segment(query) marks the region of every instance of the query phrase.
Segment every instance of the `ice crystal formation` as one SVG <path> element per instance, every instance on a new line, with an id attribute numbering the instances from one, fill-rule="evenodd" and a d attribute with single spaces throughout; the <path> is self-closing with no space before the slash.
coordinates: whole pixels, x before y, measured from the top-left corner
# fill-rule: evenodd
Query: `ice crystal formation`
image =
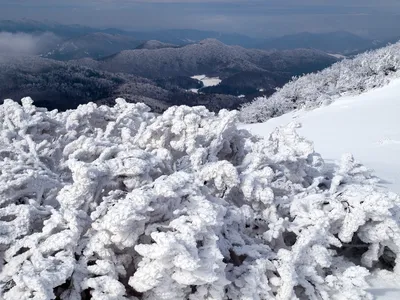
<path id="1" fill-rule="evenodd" d="M 19 104 L 7 99 L 0 109 L 0 298 L 7 300 L 23 299 L 102 300 L 178 300 L 233 299 L 250 300 L 281 299 L 370 299 L 365 278 L 372 270 L 385 269 L 399 273 L 400 231 L 399 197 L 378 187 L 376 178 L 350 155 L 345 155 L 336 170 L 326 166 L 319 154 L 315 153 L 312 144 L 298 135 L 294 124 L 277 130 L 266 141 L 237 128 L 237 112 L 212 113 L 202 107 L 172 107 L 161 115 L 154 115 L 145 104 L 130 104 L 119 98 L 114 107 L 87 104 L 70 111 L 60 113 L 35 107 L 27 97 Z"/>

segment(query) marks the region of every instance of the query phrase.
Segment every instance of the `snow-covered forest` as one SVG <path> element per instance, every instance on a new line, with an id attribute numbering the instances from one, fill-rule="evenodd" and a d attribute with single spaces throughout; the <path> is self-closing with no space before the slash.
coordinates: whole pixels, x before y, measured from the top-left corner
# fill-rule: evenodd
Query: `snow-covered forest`
<path id="1" fill-rule="evenodd" d="M 378 179 L 350 155 L 345 155 L 336 170 L 327 166 L 321 156 L 314 152 L 312 143 L 299 136 L 293 126 L 275 130 L 267 140 L 253 136 L 248 131 L 237 128 L 239 113 L 222 110 L 217 115 L 201 107 L 172 107 L 161 115 L 154 115 L 145 104 L 130 104 L 119 98 L 114 107 L 87 104 L 70 111 L 60 113 L 35 107 L 27 97 L 19 104 L 8 99 L 0 108 L 0 298 L 7 300 L 24 299 L 101 300 L 144 299 L 149 300 L 264 299 L 373 299 L 366 291 L 367 285 L 366 277 L 373 271 L 400 273 L 400 197 L 378 186 Z"/>
<path id="2" fill-rule="evenodd" d="M 361 54 L 352 59 L 345 59 L 317 73 L 310 74 L 294 79 L 285 85 L 270 97 L 264 97 L 256 98 L 253 102 L 243 105 L 241 112 L 241 118 L 244 122 L 249 123 L 263 122 L 274 116 L 275 117 L 299 108 L 313 108 L 323 105 L 328 104 L 335 99 L 345 95 L 362 93 L 371 89 L 385 85 L 392 79 L 400 76 L 400 42 L 374 51 Z"/>

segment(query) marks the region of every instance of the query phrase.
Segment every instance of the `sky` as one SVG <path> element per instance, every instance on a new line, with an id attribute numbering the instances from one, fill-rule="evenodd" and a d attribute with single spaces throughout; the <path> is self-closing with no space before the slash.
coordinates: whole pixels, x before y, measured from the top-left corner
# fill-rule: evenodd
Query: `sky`
<path id="1" fill-rule="evenodd" d="M 98 27 L 114 27 L 132 30 L 144 30 L 182 28 L 214 30 L 225 32 L 235 32 L 260 37 L 267 37 L 288 34 L 305 31 L 314 32 L 345 30 L 355 33 L 376 38 L 391 37 L 400 34 L 400 0 L 229 0 L 146 0 L 8 0 L 0 0 L 0 19 L 18 19 L 25 18 L 37 20 L 50 20 L 69 24 L 73 23 Z"/>

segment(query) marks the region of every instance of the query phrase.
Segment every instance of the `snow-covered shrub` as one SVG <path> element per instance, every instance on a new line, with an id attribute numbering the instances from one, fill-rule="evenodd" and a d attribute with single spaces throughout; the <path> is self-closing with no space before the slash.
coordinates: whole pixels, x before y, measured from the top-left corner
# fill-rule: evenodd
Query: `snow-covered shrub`
<path id="1" fill-rule="evenodd" d="M 358 94 L 386 84 L 393 78 L 398 78 L 400 75 L 400 42 L 374 51 L 361 54 L 351 59 L 345 59 L 317 73 L 308 74 L 298 78 L 294 78 L 270 97 L 262 97 L 256 98 L 253 102 L 243 105 L 241 112 L 241 120 L 247 123 L 263 122 L 272 117 L 276 117 L 293 110 L 301 108 L 313 108 L 324 104 L 328 104 L 335 99 L 344 95 L 351 94 Z"/>
<path id="2" fill-rule="evenodd" d="M 375 178 L 349 155 L 345 156 L 340 167 L 335 172 L 325 167 L 323 159 L 314 152 L 312 144 L 296 134 L 295 125 L 275 131 L 266 141 L 236 127 L 238 113 L 222 111 L 217 115 L 201 107 L 173 107 L 157 117 L 144 104 L 129 104 L 120 98 L 114 107 L 87 104 L 75 110 L 59 113 L 34 107 L 30 99 L 24 99 L 22 106 L 8 99 L 0 108 L 0 298 L 7 300 L 23 299 L 102 300 L 143 299 L 181 300 L 230 299 L 368 299 L 365 277 L 374 269 L 385 268 L 399 273 L 400 233 L 399 197 L 374 186 Z"/>

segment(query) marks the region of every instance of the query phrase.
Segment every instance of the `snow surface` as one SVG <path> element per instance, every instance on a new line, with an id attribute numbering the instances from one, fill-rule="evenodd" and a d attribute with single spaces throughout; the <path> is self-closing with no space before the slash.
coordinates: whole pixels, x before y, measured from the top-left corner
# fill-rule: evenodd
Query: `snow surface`
<path id="1" fill-rule="evenodd" d="M 340 98 L 330 105 L 309 111 L 303 110 L 293 112 L 271 119 L 264 123 L 244 125 L 252 133 L 267 137 L 276 128 L 292 122 L 300 123 L 302 127 L 297 130 L 301 135 L 314 142 L 315 150 L 323 155 L 326 161 L 337 162 L 343 153 L 353 153 L 355 158 L 369 168 L 373 169 L 376 175 L 382 179 L 382 184 L 396 193 L 400 193 L 400 120 L 399 116 L 400 110 L 400 80 L 396 79 L 385 87 L 376 89 L 360 95 Z M 394 281 L 386 278 L 378 277 L 371 281 L 373 288 L 369 290 L 375 295 L 376 299 L 400 299 L 400 280 Z"/>
<path id="2" fill-rule="evenodd" d="M 313 141 L 315 145 L 315 150 L 323 155 L 326 160 L 337 161 L 343 153 L 351 152 L 355 158 L 368 167 L 374 170 L 376 175 L 380 177 L 391 190 L 400 193 L 400 120 L 399 116 L 400 110 L 400 80 L 396 79 L 386 87 L 373 90 L 365 94 L 340 98 L 335 102 L 328 106 L 318 108 L 311 111 L 302 110 L 289 113 L 279 117 L 271 119 L 264 123 L 244 125 L 253 133 L 267 137 L 276 127 L 284 125 L 293 121 L 301 123 L 302 127 L 298 130 L 300 134 Z"/>
<path id="3" fill-rule="evenodd" d="M 367 290 L 369 292 L 374 295 L 376 300 L 396 300 L 400 299 L 400 278 L 395 279 L 390 275 L 386 276 L 385 272 L 380 272 L 380 276 L 377 276 L 370 281 L 370 283 L 373 287 Z"/>
<path id="4" fill-rule="evenodd" d="M 328 53 L 329 55 L 339 59 L 343 59 L 347 57 L 341 54 L 336 54 Z"/>
<path id="5" fill-rule="evenodd" d="M 221 81 L 219 77 L 208 77 L 205 75 L 197 75 L 190 77 L 192 78 L 200 81 L 203 83 L 204 87 L 216 86 L 220 84 L 222 80 Z"/>

